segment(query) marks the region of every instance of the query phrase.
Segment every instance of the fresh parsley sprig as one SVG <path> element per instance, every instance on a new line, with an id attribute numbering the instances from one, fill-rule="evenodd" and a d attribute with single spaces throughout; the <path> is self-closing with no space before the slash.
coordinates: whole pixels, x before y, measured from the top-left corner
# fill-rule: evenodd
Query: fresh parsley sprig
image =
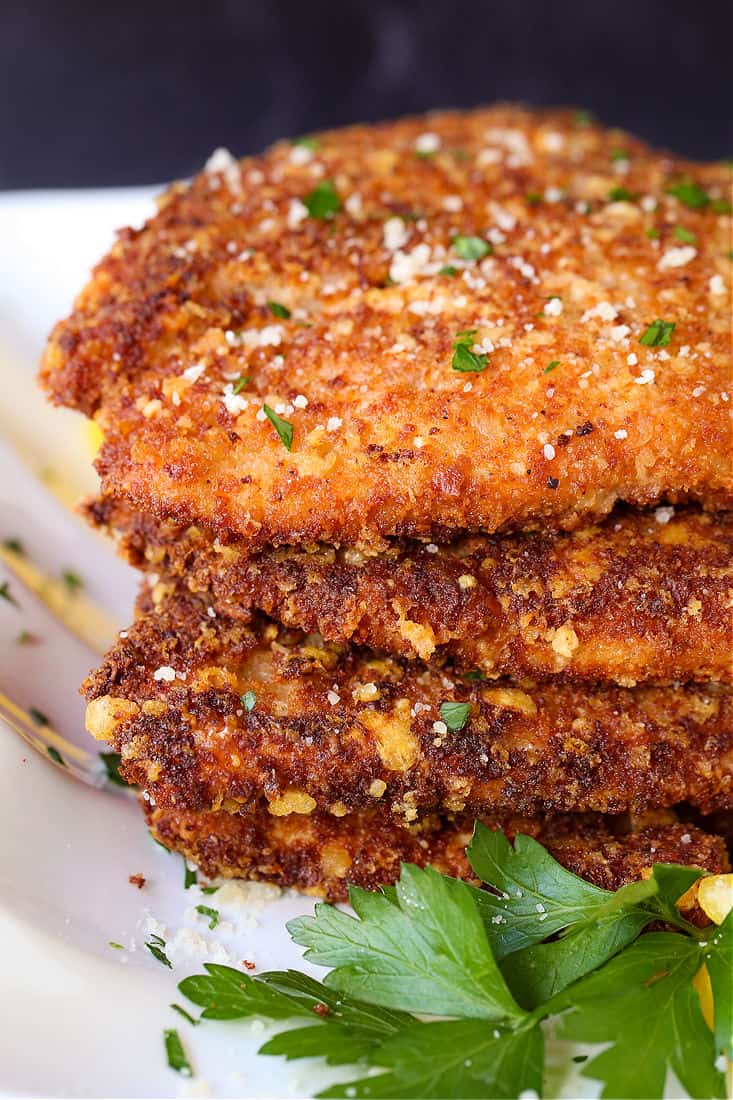
<path id="1" fill-rule="evenodd" d="M 560 866 L 538 842 L 520 834 L 512 845 L 505 836 L 477 824 L 467 855 L 487 891 L 432 870 L 404 864 L 397 885 L 375 892 L 351 888 L 353 916 L 322 903 L 313 915 L 289 922 L 288 930 L 309 961 L 332 968 L 322 982 L 295 971 L 262 974 L 254 978 L 226 966 L 206 964 L 206 973 L 184 979 L 178 989 L 203 1010 L 201 1018 L 230 1020 L 254 1016 L 299 1024 L 268 1039 L 260 1053 L 293 1059 L 321 1057 L 330 1065 L 359 1065 L 362 1075 L 320 1093 L 325 1097 L 516 1097 L 529 1088 L 542 1095 L 544 1055 L 543 1021 L 553 1018 L 561 1037 L 605 1046 L 580 1072 L 603 1082 L 602 1097 L 662 1097 L 668 1073 L 673 1071 L 692 1097 L 724 1097 L 720 1055 L 733 1053 L 733 992 L 730 977 L 733 960 L 733 913 L 718 927 L 700 929 L 686 921 L 676 904 L 704 872 L 675 865 L 656 865 L 650 877 L 612 892 L 591 885 Z M 705 966 L 713 993 L 714 1025 L 707 1025 L 694 981 Z M 641 932 L 660 923 L 677 931 Z"/>

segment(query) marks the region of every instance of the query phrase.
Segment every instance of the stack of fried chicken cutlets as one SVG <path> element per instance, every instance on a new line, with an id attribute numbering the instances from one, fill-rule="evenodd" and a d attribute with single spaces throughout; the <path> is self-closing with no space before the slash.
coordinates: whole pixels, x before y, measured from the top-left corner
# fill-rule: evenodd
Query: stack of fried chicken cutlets
<path id="1" fill-rule="evenodd" d="M 238 162 L 220 149 L 194 181 L 173 185 L 142 230 L 125 230 L 50 340 L 41 375 L 51 398 L 93 417 L 101 430 L 101 496 L 85 509 L 144 574 L 136 618 L 85 684 L 90 733 L 117 749 L 155 837 L 213 874 L 260 878 L 342 899 L 350 882 L 369 887 L 395 880 L 402 858 L 468 875 L 463 851 L 475 819 L 537 836 L 570 869 L 609 888 L 644 874 L 656 859 L 726 869 L 721 829 L 733 808 L 733 736 L 731 718 L 731 441 L 728 169 L 672 158 L 576 113 L 501 107 L 342 130 L 276 146 L 263 156 Z"/>

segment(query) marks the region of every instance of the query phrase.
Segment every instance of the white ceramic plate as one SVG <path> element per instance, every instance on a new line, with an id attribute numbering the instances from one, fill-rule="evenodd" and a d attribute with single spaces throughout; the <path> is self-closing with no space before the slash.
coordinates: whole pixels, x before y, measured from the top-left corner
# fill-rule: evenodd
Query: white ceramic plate
<path id="1" fill-rule="evenodd" d="M 0 1096 L 142 1097 L 187 1095 L 304 1097 L 347 1074 L 318 1066 L 255 1056 L 264 1034 L 253 1023 L 208 1023 L 194 1029 L 171 1010 L 177 982 L 207 961 L 254 961 L 259 970 L 302 965 L 299 950 L 288 940 L 284 921 L 313 909 L 309 898 L 248 886 L 228 903 L 218 894 L 216 904 L 227 926 L 212 933 L 192 908 L 202 899 L 195 888 L 185 892 L 183 860 L 152 844 L 133 798 L 115 789 L 88 787 L 30 747 L 0 720 Z M 72 568 L 84 581 L 84 593 L 120 627 L 129 622 L 135 589 L 134 576 L 61 502 L 95 487 L 81 418 L 47 406 L 33 382 L 37 361 L 49 327 L 66 312 L 92 264 L 111 243 L 114 227 L 138 223 L 152 208 L 152 189 L 0 195 L 0 539 L 21 538 L 31 561 L 50 578 Z M 19 607 L 0 601 L 0 691 L 21 706 L 40 709 L 63 738 L 81 752 L 96 752 L 83 730 L 83 705 L 76 689 L 99 655 L 64 627 L 0 562 L 0 582 L 8 578 Z M 177 1027 L 196 1075 L 187 1083 L 167 1067 L 161 1032 Z M 174 971 L 163 968 L 144 948 L 145 932 L 162 923 Z M 552 1074 L 550 1095 L 589 1096 L 595 1092 L 591 1081 Z M 38 636 L 36 645 L 17 644 L 21 629 Z M 128 883 L 130 874 L 143 874 L 148 881 L 141 891 Z M 550 1061 L 569 1062 L 567 1049 L 550 1051 Z"/>

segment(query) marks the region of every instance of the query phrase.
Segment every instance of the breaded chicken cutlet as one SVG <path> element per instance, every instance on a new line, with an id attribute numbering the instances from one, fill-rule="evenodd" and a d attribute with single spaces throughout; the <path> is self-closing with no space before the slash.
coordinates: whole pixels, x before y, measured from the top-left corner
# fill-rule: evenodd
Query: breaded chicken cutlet
<path id="1" fill-rule="evenodd" d="M 298 815 L 277 818 L 262 810 L 237 815 L 158 809 L 142 803 L 154 837 L 166 847 L 183 853 L 209 877 L 221 876 L 257 879 L 303 890 L 336 901 L 345 901 L 349 884 L 372 890 L 397 880 L 401 862 L 432 866 L 441 872 L 469 880 L 473 877 L 464 851 L 472 835 L 474 818 L 465 815 L 449 819 L 432 817 L 416 828 L 405 828 L 388 815 L 374 810 L 339 818 L 317 812 L 306 818 Z M 667 862 L 699 867 L 714 873 L 726 872 L 730 866 L 723 841 L 693 826 L 674 822 L 673 816 L 632 829 L 627 822 L 597 815 L 575 815 L 558 817 L 485 819 L 487 826 L 501 827 L 510 838 L 518 832 L 537 838 L 564 867 L 598 886 L 612 891 L 649 873 L 653 863 Z"/>
<path id="2" fill-rule="evenodd" d="M 172 186 L 144 228 L 124 231 L 80 295 L 72 315 L 55 328 L 43 361 L 43 381 L 52 399 L 95 417 L 105 437 L 97 462 L 105 490 L 143 511 L 238 537 L 247 549 L 310 542 L 381 547 L 386 537 L 450 538 L 456 533 L 531 527 L 573 527 L 581 518 L 604 516 L 619 499 L 638 505 L 693 500 L 712 508 L 733 506 L 730 451 L 729 170 L 657 153 L 624 132 L 577 124 L 572 113 L 503 106 L 466 113 L 448 113 L 324 133 L 313 146 L 285 143 L 240 164 L 220 152 L 192 183 Z"/>
<path id="3" fill-rule="evenodd" d="M 638 682 L 731 681 L 733 581 L 733 513 L 714 515 L 694 509 L 659 508 L 650 514 L 618 510 L 602 523 L 567 533 L 467 537 L 446 545 L 400 541 L 377 555 L 324 546 L 272 549 L 247 557 L 239 542 L 221 542 L 204 529 L 135 513 L 124 503 L 102 497 L 85 509 L 92 522 L 117 536 L 120 550 L 135 567 L 179 581 L 208 601 L 216 613 L 247 622 L 257 609 L 277 621 L 339 643 L 349 642 L 409 658 L 451 658 L 460 672 L 479 670 L 487 677 L 528 676 L 617 681 L 629 687 Z"/>
<path id="4" fill-rule="evenodd" d="M 619 812 L 686 801 L 705 812 L 733 808 L 733 731 L 730 688 L 718 684 L 627 688 L 560 681 L 478 681 L 457 676 L 449 665 L 439 668 L 330 643 L 258 619 L 250 625 L 209 614 L 208 605 L 183 589 L 142 601 L 140 616 L 86 682 L 88 731 L 121 752 L 124 776 L 150 794 L 157 807 L 237 811 L 260 802 L 274 815 L 307 814 L 318 808 L 338 816 L 379 805 L 409 822 L 428 810 L 533 814 L 543 810 Z"/>

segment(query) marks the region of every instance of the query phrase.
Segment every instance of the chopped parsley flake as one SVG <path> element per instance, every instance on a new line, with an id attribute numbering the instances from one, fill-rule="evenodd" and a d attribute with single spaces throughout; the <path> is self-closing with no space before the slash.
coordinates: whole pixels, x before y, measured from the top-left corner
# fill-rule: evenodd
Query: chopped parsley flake
<path id="1" fill-rule="evenodd" d="M 293 428 L 292 424 L 280 417 L 266 402 L 263 406 L 263 410 L 275 429 L 279 438 L 288 452 L 292 451 L 293 432 Z"/>
<path id="2" fill-rule="evenodd" d="M 451 732 L 455 732 L 464 728 L 470 716 L 470 703 L 446 702 L 442 702 L 440 708 L 440 712 L 442 720 Z"/>
<path id="3" fill-rule="evenodd" d="M 197 873 L 196 869 L 190 869 L 184 856 L 184 889 L 188 889 L 197 883 Z"/>
<path id="4" fill-rule="evenodd" d="M 667 347 L 670 343 L 671 336 L 675 328 L 676 322 L 667 322 L 662 319 L 657 319 L 649 325 L 640 338 L 639 343 L 646 346 L 653 347 Z"/>
<path id="5" fill-rule="evenodd" d="M 630 155 L 628 151 L 623 149 L 616 149 L 611 152 L 611 158 L 612 162 L 624 161 L 630 159 Z"/>
<path id="6" fill-rule="evenodd" d="M 538 192 L 528 192 L 525 196 L 525 200 L 528 204 L 532 205 L 536 205 L 542 203 L 543 199 L 542 195 Z"/>
<path id="7" fill-rule="evenodd" d="M 316 136 L 306 135 L 293 140 L 293 145 L 303 147 L 312 151 L 317 150 L 320 146 L 320 141 Z"/>
<path id="8" fill-rule="evenodd" d="M 189 1023 L 193 1026 L 198 1026 L 200 1021 L 190 1015 L 186 1010 L 176 1003 L 171 1003 L 169 1007 Z"/>
<path id="9" fill-rule="evenodd" d="M 462 259 L 469 261 L 478 260 L 489 254 L 494 250 L 488 242 L 481 238 L 476 236 L 464 236 L 458 235 L 452 239 L 452 246 L 457 255 Z"/>
<path id="10" fill-rule="evenodd" d="M 62 572 L 62 579 L 69 592 L 74 593 L 78 592 L 83 586 L 84 583 L 82 579 L 74 570 L 67 569 Z"/>
<path id="11" fill-rule="evenodd" d="M 461 372 L 480 372 L 487 368 L 489 355 L 476 353 L 470 349 L 477 329 L 469 329 L 461 332 L 457 335 L 453 344 L 454 353 L 452 359 L 452 369 Z"/>
<path id="12" fill-rule="evenodd" d="M 119 769 L 121 762 L 121 754 L 114 752 L 100 752 L 99 755 L 105 769 L 107 778 L 110 783 L 123 787 L 129 786 L 122 778 L 120 774 Z"/>
<path id="13" fill-rule="evenodd" d="M 613 187 L 608 194 L 608 202 L 632 202 L 636 200 L 637 195 L 631 192 L 627 188 L 621 187 Z"/>
<path id="14" fill-rule="evenodd" d="M 594 124 L 596 120 L 594 113 L 586 109 L 580 109 L 575 112 L 574 117 L 574 122 L 576 126 L 589 126 Z"/>
<path id="15" fill-rule="evenodd" d="M 169 1067 L 184 1077 L 191 1077 L 193 1073 L 191 1066 L 185 1054 L 178 1032 L 174 1029 L 168 1029 L 164 1031 L 164 1043 Z"/>
<path id="16" fill-rule="evenodd" d="M 711 207 L 714 213 L 721 214 L 731 214 L 733 211 L 733 207 L 728 200 L 720 198 L 712 200 Z"/>
<path id="17" fill-rule="evenodd" d="M 108 941 L 108 946 L 113 949 L 118 950 L 124 950 L 123 945 L 117 942 L 113 941 Z"/>
<path id="18" fill-rule="evenodd" d="M 481 670 L 476 669 L 464 674 L 463 678 L 469 681 L 480 681 L 486 678 Z"/>
<path id="19" fill-rule="evenodd" d="M 150 941 L 146 942 L 145 945 L 155 959 L 168 968 L 172 970 L 172 965 L 165 953 L 164 949 L 166 945 L 164 940 L 156 935 L 152 935 Z"/>
<path id="20" fill-rule="evenodd" d="M 57 749 L 53 746 L 48 745 L 47 748 L 47 753 L 50 758 L 56 763 L 66 768 L 66 763 L 61 755 Z"/>
<path id="21" fill-rule="evenodd" d="M 708 194 L 694 181 L 681 181 L 666 187 L 666 193 L 675 197 L 684 205 L 692 209 L 702 209 L 709 205 L 711 200 Z"/>
<path id="22" fill-rule="evenodd" d="M 280 303 L 275 301 L 268 301 L 267 305 L 271 313 L 276 317 L 282 319 L 289 319 L 291 316 L 291 312 L 287 307 Z"/>
<path id="23" fill-rule="evenodd" d="M 545 374 L 549 373 L 556 369 L 560 365 L 560 361 L 556 360 L 552 360 L 548 365 L 543 372 Z"/>
<path id="24" fill-rule="evenodd" d="M 217 910 L 205 905 L 201 904 L 195 907 L 197 913 L 209 918 L 209 922 L 208 926 L 210 930 L 214 930 L 217 926 L 219 922 L 219 913 Z"/>
<path id="25" fill-rule="evenodd" d="M 17 602 L 11 593 L 9 583 L 8 581 L 0 582 L 0 597 L 13 605 L 18 606 Z"/>
<path id="26" fill-rule="evenodd" d="M 647 238 L 652 239 L 658 239 L 660 235 L 659 229 L 655 227 L 651 227 L 646 230 L 646 234 Z"/>
<path id="27" fill-rule="evenodd" d="M 217 892 L 220 886 L 201 886 L 200 889 L 203 894 L 207 895 L 211 895 Z"/>
<path id="28" fill-rule="evenodd" d="M 50 726 L 50 721 L 46 715 L 35 707 L 28 707 L 28 714 L 36 725 L 41 726 Z"/>
<path id="29" fill-rule="evenodd" d="M 341 209 L 341 201 L 335 189 L 333 182 L 328 179 L 318 184 L 309 194 L 304 197 L 303 202 L 310 217 L 319 220 L 329 220 Z"/>
<path id="30" fill-rule="evenodd" d="M 240 696 L 241 701 L 244 708 L 247 712 L 251 712 L 254 708 L 257 700 L 255 692 L 249 690 Z"/>
<path id="31" fill-rule="evenodd" d="M 455 277 L 457 274 L 457 268 L 452 265 L 444 265 L 439 271 L 439 275 L 450 277 Z"/>
<path id="32" fill-rule="evenodd" d="M 696 242 L 697 238 L 696 234 L 682 226 L 678 225 L 674 227 L 674 235 L 676 239 L 686 243 L 694 244 Z"/>
<path id="33" fill-rule="evenodd" d="M 19 556 L 23 556 L 25 552 L 23 545 L 19 539 L 12 537 L 4 540 L 3 543 L 3 547 L 7 550 Z"/>
<path id="34" fill-rule="evenodd" d="M 237 395 L 247 386 L 251 379 L 250 376 L 245 376 L 241 375 L 235 380 L 232 387 L 232 394 Z"/>

